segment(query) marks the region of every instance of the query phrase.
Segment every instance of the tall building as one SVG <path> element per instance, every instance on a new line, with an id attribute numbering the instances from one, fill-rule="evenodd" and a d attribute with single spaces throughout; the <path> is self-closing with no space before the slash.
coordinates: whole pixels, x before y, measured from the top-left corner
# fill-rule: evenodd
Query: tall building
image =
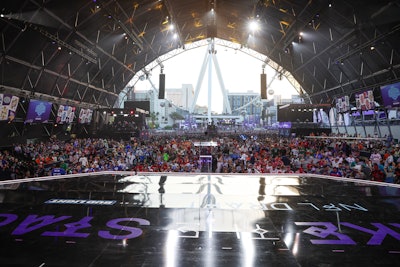
<path id="1" fill-rule="evenodd" d="M 170 89 L 166 89 L 166 99 L 167 99 L 176 106 L 185 110 L 189 110 L 190 104 L 191 106 L 194 98 L 194 89 L 192 84 L 182 84 L 182 88 Z"/>
<path id="2" fill-rule="evenodd" d="M 260 123 L 260 119 L 262 115 L 262 103 L 260 99 L 259 94 L 250 90 L 242 93 L 228 93 L 228 99 L 233 115 L 243 115 L 243 124 L 252 127 L 256 126 Z"/>
<path id="3" fill-rule="evenodd" d="M 248 92 L 238 93 L 228 93 L 228 100 L 230 104 L 231 108 L 233 114 L 241 114 L 245 112 L 248 115 L 258 115 L 261 113 L 262 107 L 261 103 L 259 99 L 259 93 L 256 93 L 252 91 L 246 91 Z M 255 99 L 258 98 L 257 100 Z"/>

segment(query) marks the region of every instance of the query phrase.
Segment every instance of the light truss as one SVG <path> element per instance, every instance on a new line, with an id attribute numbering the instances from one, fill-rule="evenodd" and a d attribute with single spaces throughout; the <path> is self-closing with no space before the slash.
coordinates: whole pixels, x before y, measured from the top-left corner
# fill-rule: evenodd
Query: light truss
<path id="1" fill-rule="evenodd" d="M 49 33 L 40 27 L 39 27 L 35 25 L 31 25 L 31 29 L 32 28 L 40 33 L 46 37 L 57 43 L 58 45 L 62 46 L 77 55 L 78 55 L 83 58 L 94 64 L 97 64 L 97 59 L 91 57 L 87 54 L 72 46 L 60 39 L 56 36 Z"/>
<path id="2" fill-rule="evenodd" d="M 272 60 L 265 55 L 247 47 L 240 44 L 218 38 L 214 38 L 214 44 L 220 46 L 232 49 L 245 54 L 254 58 L 260 61 L 264 65 L 268 65 L 278 73 L 286 78 L 298 93 L 303 95 L 303 97 L 306 97 L 305 90 L 303 90 L 300 84 L 289 71 L 284 70 L 281 65 Z M 140 81 L 142 76 L 148 74 L 148 72 L 159 66 L 164 62 L 187 51 L 198 48 L 206 46 L 209 44 L 209 39 L 204 39 L 199 41 L 191 43 L 184 44 L 182 48 L 175 49 L 159 57 L 147 65 L 142 69 L 137 72 L 125 88 L 121 91 L 119 96 L 120 102 L 118 106 L 122 106 L 127 97 L 130 92 L 134 87 L 138 81 Z"/>

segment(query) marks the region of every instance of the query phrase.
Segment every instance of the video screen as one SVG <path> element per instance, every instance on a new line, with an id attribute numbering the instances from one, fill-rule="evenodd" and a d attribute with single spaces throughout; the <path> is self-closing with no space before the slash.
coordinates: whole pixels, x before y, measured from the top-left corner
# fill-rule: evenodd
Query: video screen
<path id="1" fill-rule="evenodd" d="M 48 122 L 50 115 L 52 106 L 51 102 L 36 100 L 30 100 L 27 114 L 26 118 L 25 123 L 44 123 Z"/>
<path id="2" fill-rule="evenodd" d="M 392 84 L 384 86 L 381 87 L 381 93 L 383 101 L 384 106 L 387 107 L 399 107 L 400 105 L 400 82 L 398 83 Z"/>

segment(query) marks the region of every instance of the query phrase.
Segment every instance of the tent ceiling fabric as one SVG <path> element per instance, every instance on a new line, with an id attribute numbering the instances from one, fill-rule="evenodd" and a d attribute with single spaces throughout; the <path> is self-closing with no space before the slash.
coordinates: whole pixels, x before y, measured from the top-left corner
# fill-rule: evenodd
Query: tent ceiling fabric
<path id="1" fill-rule="evenodd" d="M 139 0 L 70 0 L 66 1 L 52 0 L 9 0 L 2 2 L 0 23 L 1 31 L 1 85 L 7 89 L 39 93 L 62 99 L 66 99 L 103 106 L 112 106 L 120 93 L 135 74 L 148 64 L 164 54 L 178 48 L 183 49 L 185 45 L 206 38 L 215 37 L 237 43 L 266 55 L 295 77 L 312 102 L 329 102 L 337 95 L 350 94 L 358 90 L 379 88 L 380 85 L 398 81 L 400 76 L 400 23 L 399 19 L 400 9 L 399 1 L 372 0 L 265 0 L 257 1 L 229 0 L 164 0 L 159 1 Z M 261 26 L 259 30 L 251 34 L 248 29 L 248 23 L 253 19 L 258 20 Z M 174 23 L 175 29 L 168 28 L 170 23 Z M 299 32 L 304 33 L 300 41 Z"/>

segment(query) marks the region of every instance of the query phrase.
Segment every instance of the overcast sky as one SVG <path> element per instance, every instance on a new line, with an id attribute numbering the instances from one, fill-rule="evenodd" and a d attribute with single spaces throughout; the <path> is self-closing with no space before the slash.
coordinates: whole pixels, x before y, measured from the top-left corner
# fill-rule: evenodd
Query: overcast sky
<path id="1" fill-rule="evenodd" d="M 217 54 L 216 55 L 220 68 L 224 85 L 229 92 L 243 92 L 252 91 L 260 94 L 260 75 L 262 72 L 262 63 L 260 60 L 233 49 L 216 45 Z M 166 79 L 166 89 L 171 88 L 181 88 L 183 84 L 192 84 L 195 90 L 198 81 L 202 64 L 208 48 L 206 46 L 186 51 L 164 62 L 164 71 Z M 273 89 L 275 95 L 282 95 L 282 98 L 289 98 L 293 95 L 298 94 L 291 84 L 285 79 L 274 79 L 268 90 Z M 222 112 L 222 95 L 217 76 L 214 66 L 213 65 L 212 78 L 212 111 Z M 208 69 L 206 69 L 197 103 L 199 105 L 207 106 L 208 84 Z M 136 91 L 152 89 L 149 81 L 139 81 L 135 87 Z M 160 68 L 154 68 L 152 72 L 151 79 L 154 85 L 158 88 Z M 269 84 L 275 74 L 275 70 L 267 66 L 266 70 L 267 76 L 267 84 Z"/>

